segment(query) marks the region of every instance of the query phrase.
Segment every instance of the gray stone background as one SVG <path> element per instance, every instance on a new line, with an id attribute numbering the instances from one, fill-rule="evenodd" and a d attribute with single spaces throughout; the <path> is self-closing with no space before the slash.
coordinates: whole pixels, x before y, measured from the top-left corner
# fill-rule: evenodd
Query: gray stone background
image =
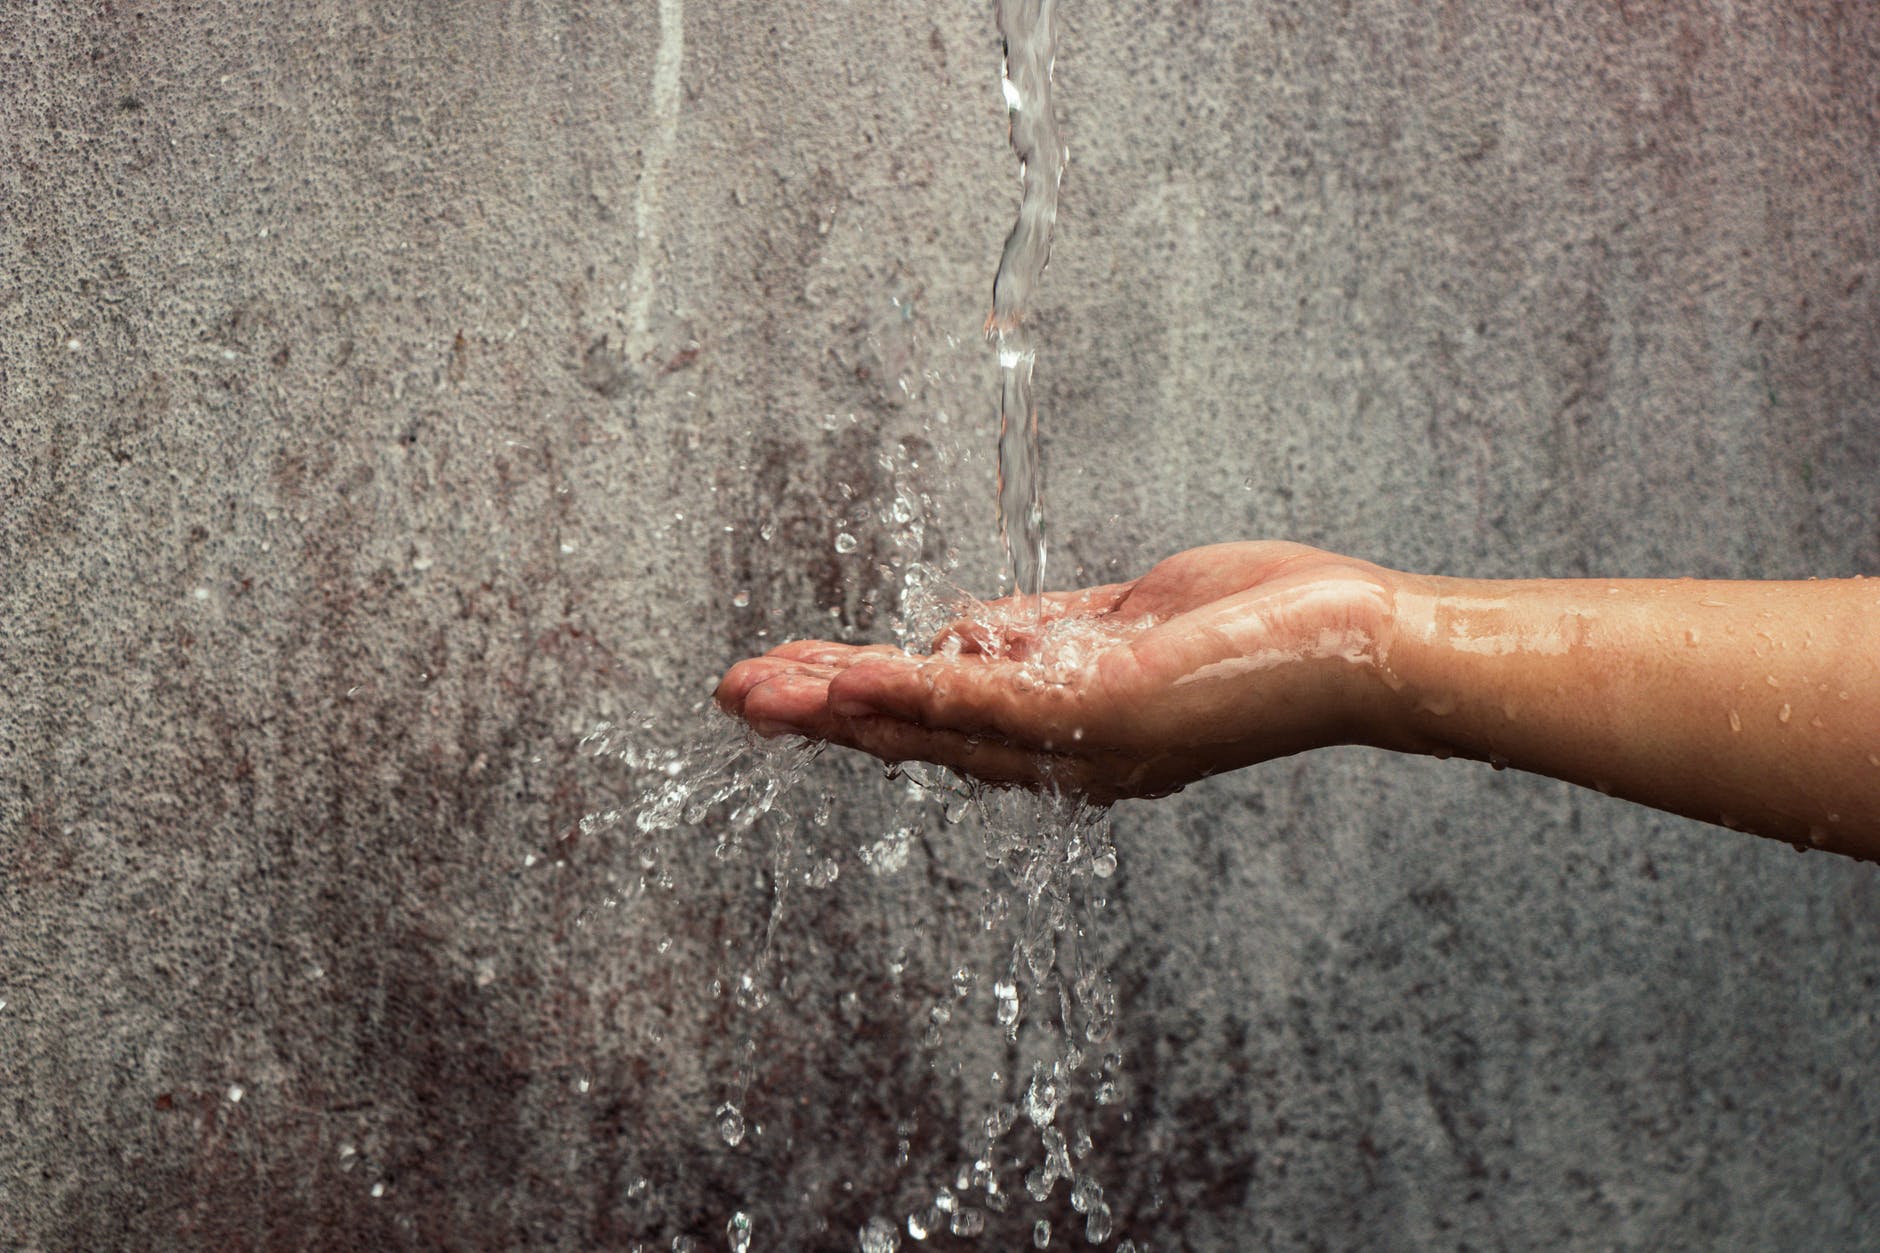
<path id="1" fill-rule="evenodd" d="M 582 814 L 631 803 L 647 779 L 577 746 L 597 721 L 648 711 L 671 740 L 730 660 L 803 632 L 884 637 L 886 528 L 857 511 L 893 491 L 887 462 L 926 495 L 926 553 L 990 585 L 994 378 L 978 330 L 1014 197 L 988 6 L 963 3 L 42 3 L 0 9 L 0 1247 L 79 1249 L 723 1246 L 728 1215 L 749 1212 L 759 1248 L 852 1248 L 858 1226 L 931 1199 L 984 1101 L 949 1065 L 999 1047 L 982 991 L 938 1053 L 919 1038 L 953 964 L 994 960 L 976 920 L 985 875 L 969 831 L 922 818 L 929 844 L 899 876 L 870 876 L 854 851 L 911 813 L 899 787 L 858 761 L 819 760 L 804 787 L 834 794 L 835 884 L 794 888 L 776 929 L 744 1143 L 728 1148 L 711 1125 L 748 1018 L 712 989 L 760 940 L 772 899 L 761 854 L 719 864 L 704 830 L 668 842 L 652 889 L 624 827 L 578 835 Z M 1880 574 L 1880 7 L 1855 3 L 1171 3 L 1068 4 L 1057 83 L 1072 159 L 1040 326 L 1054 583 L 1112 577 L 1196 542 L 1269 534 L 1450 574 L 1779 576 Z M 1159 1248 L 1871 1248 L 1880 1236 L 1880 881 L 1871 867 L 1700 826 L 1535 778 L 1354 750 L 1283 761 L 1116 814 L 1122 866 L 1093 939 L 1122 990 L 1123 1099 L 1092 1130 L 1119 1234 Z M 1018 1247 L 1039 1215 L 1073 1227 L 1063 1189 L 994 1218 L 981 1246 Z"/>

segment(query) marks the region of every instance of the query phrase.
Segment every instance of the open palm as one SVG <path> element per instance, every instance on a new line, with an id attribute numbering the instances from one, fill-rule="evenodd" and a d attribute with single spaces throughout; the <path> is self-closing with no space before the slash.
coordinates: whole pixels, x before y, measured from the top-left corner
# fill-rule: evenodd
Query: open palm
<path id="1" fill-rule="evenodd" d="M 1203 777 L 1270 758 L 1361 738 L 1364 702 L 1378 698 L 1379 640 L 1390 613 L 1389 571 L 1291 543 L 1234 543 L 1194 549 L 1167 559 L 1136 581 L 1048 596 L 1040 620 L 1025 620 L 1011 601 L 993 603 L 984 619 L 961 621 L 942 633 L 930 655 L 817 641 L 799 641 L 734 666 L 717 689 L 718 703 L 765 735 L 797 734 L 854 747 L 889 761 L 926 760 L 990 783 L 1052 788 L 1102 801 L 1167 793 Z"/>

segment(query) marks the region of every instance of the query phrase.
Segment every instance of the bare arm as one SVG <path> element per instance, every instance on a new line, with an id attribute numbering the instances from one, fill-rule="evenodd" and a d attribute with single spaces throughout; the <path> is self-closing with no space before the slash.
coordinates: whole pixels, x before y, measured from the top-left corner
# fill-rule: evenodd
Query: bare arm
<path id="1" fill-rule="evenodd" d="M 1880 580 L 1749 582 L 1555 580 L 1495 581 L 1398 576 L 1389 641 L 1380 677 L 1399 691 L 1398 713 L 1379 742 L 1488 760 L 1575 782 L 1661 809 L 1788 841 L 1880 861 Z"/>
<path id="2" fill-rule="evenodd" d="M 718 702 L 765 734 L 797 733 L 856 747 L 888 760 L 927 759 L 987 781 L 1077 791 L 1099 801 L 1164 794 L 1202 777 L 1329 744 L 1356 743 L 1441 756 L 1465 756 L 1569 780 L 1654 807 L 1801 844 L 1880 862 L 1880 580 L 1745 582 L 1455 579 L 1409 575 L 1296 545 L 1251 542 L 1198 549 L 1169 558 L 1137 581 L 1055 597 L 1042 628 L 998 605 L 945 633 L 933 656 L 818 642 L 795 643 L 734 667 L 719 688 Z"/>

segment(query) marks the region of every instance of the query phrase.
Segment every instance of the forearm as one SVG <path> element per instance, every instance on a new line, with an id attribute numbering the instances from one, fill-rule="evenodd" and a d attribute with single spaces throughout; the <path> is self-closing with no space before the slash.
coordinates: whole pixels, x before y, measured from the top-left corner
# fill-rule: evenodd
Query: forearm
<path id="1" fill-rule="evenodd" d="M 1377 742 L 1414 751 L 1467 756 L 1561 778 L 1671 812 L 1871 860 L 1880 860 L 1880 579 L 1796 583 L 1572 580 L 1502 581 L 1405 577 L 1398 587 L 1377 670 L 1394 710 Z"/>

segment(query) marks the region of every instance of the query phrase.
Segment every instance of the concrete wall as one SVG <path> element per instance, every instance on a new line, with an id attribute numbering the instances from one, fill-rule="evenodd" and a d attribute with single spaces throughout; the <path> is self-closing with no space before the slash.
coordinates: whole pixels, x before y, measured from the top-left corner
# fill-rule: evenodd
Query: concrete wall
<path id="1" fill-rule="evenodd" d="M 762 853 L 718 862 L 702 829 L 663 843 L 647 891 L 629 827 L 569 838 L 584 813 L 631 804 L 655 776 L 577 747 L 597 721 L 650 711 L 670 743 L 727 662 L 795 633 L 885 637 L 891 528 L 853 514 L 903 481 L 928 495 L 924 551 L 976 586 L 993 581 L 991 368 L 977 334 L 1017 186 L 1003 131 L 990 15 L 981 4 L 538 3 L 97 3 L 0 8 L 0 1246 L 30 1249 L 379 1247 L 721 1247 L 733 1211 L 751 1214 L 758 1248 L 848 1247 L 871 1215 L 898 1220 L 948 1180 L 1001 1049 L 982 989 L 937 1051 L 920 1038 L 956 964 L 992 970 L 975 844 L 857 761 L 819 760 L 800 795 L 834 794 L 832 823 L 804 835 L 843 867 L 833 885 L 791 888 L 765 968 L 774 1003 L 753 1015 L 711 984 L 749 968 L 772 910 Z M 1376 4 L 1069 4 L 1057 82 L 1073 160 L 1040 323 L 1054 583 L 1114 575 L 1201 541 L 1273 534 L 1444 573 L 1793 576 L 1880 572 L 1880 8 L 1832 3 Z M 1116 815 L 1122 867 L 1093 938 L 1122 988 L 1123 1099 L 1092 1129 L 1119 1236 L 1177 1247 L 1871 1248 L 1880 1224 L 1874 1048 L 1880 887 L 1873 868 L 1674 820 L 1545 780 L 1351 750 L 1280 762 Z M 744 1142 L 726 1147 L 711 1121 L 748 1035 L 756 1044 Z M 913 820 L 928 842 L 899 876 L 871 876 L 854 850 Z M 992 1218 L 983 1246 L 1016 1247 L 1039 1215 L 1076 1226 L 1063 1189 Z"/>

